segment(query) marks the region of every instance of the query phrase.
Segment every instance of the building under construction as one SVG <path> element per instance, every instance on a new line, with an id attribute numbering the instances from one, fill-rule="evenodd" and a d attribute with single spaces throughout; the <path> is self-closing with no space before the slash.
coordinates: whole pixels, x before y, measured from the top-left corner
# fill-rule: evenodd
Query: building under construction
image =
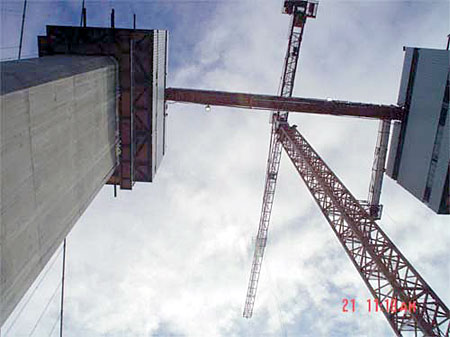
<path id="1" fill-rule="evenodd" d="M 316 17 L 318 4 L 314 1 L 284 0 L 283 12 L 291 17 L 290 36 L 285 60 L 281 91 L 275 96 L 173 88 L 166 88 L 168 32 L 161 30 L 122 29 L 113 27 L 103 28 L 83 27 L 63 26 L 47 26 L 46 36 L 38 36 L 39 58 L 5 62 L 1 64 L 1 264 L 1 302 L 0 325 L 4 323 L 22 297 L 104 184 L 110 184 L 117 188 L 132 190 L 134 183 L 153 181 L 166 150 L 166 102 L 171 101 L 272 110 L 272 133 L 263 203 L 244 313 L 244 317 L 251 318 L 267 236 L 281 153 L 284 149 L 373 296 L 380 301 L 397 298 L 405 303 L 416 302 L 416 312 L 382 310 L 395 334 L 399 336 L 420 331 L 425 335 L 449 336 L 450 311 L 375 222 L 383 215 L 379 199 L 384 171 L 417 198 L 438 214 L 449 214 L 449 78 L 449 50 L 406 48 L 398 105 L 381 105 L 292 97 L 303 32 L 307 19 Z M 380 120 L 380 130 L 369 198 L 364 201 L 357 200 L 292 124 L 287 121 L 289 112 L 296 112 L 362 117 Z M 393 132 L 388 146 L 391 122 Z"/>

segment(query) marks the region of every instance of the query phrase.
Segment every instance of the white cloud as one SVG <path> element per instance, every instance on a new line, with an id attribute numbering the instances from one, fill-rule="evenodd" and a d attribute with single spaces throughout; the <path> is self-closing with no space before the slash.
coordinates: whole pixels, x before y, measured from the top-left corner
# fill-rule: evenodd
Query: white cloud
<path id="1" fill-rule="evenodd" d="M 363 306 L 370 295 L 287 157 L 283 156 L 267 246 L 253 318 L 247 321 L 241 318 L 252 257 L 251 238 L 256 234 L 261 204 L 270 127 L 268 113 L 213 107 L 209 114 L 201 106 L 170 104 L 167 154 L 153 184 L 137 184 L 132 192 L 120 191 L 118 199 L 113 199 L 111 186 L 103 189 L 68 237 L 66 312 L 66 336 L 138 336 L 179 334 L 189 336 L 350 336 L 379 336 L 391 334 L 387 321 L 379 314 L 368 313 Z M 395 103 L 403 57 L 402 45 L 438 47 L 445 44 L 446 24 L 445 3 L 438 3 L 429 11 L 426 3 L 344 2 L 336 3 L 325 1 L 320 4 L 318 18 L 307 23 L 300 59 L 295 95 L 307 97 L 329 97 L 372 102 Z M 269 93 L 276 93 L 287 41 L 288 16 L 282 16 L 280 2 L 243 1 L 219 5 L 206 22 L 190 22 L 193 31 L 200 32 L 182 66 L 169 72 L 171 85 L 227 90 Z M 446 287 L 449 276 L 447 259 L 450 237 L 444 218 L 434 215 L 387 178 L 384 191 L 385 215 L 381 225 L 445 302 L 450 299 Z M 378 123 L 372 121 L 320 116 L 302 116 L 291 114 L 290 120 L 297 125 L 329 165 L 359 198 L 366 198 Z M 357 298 L 362 307 L 354 314 L 342 314 L 342 298 Z M 183 38 L 172 34 L 173 45 Z M 172 54 L 183 52 L 171 49 Z"/>

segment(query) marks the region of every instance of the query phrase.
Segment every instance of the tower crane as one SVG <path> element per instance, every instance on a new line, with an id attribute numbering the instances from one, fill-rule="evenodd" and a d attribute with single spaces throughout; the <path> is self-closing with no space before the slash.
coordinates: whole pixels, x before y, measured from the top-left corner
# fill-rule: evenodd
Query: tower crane
<path id="1" fill-rule="evenodd" d="M 288 111 L 278 110 L 272 114 L 272 125 L 268 158 L 262 207 L 258 231 L 255 244 L 255 248 L 246 298 L 243 314 L 244 318 L 251 318 L 253 310 L 261 268 L 262 262 L 267 241 L 268 230 L 275 191 L 281 156 L 282 146 L 279 138 L 279 126 L 287 123 L 288 115 Z M 289 0 L 284 2 L 284 13 L 291 15 L 290 32 L 288 46 L 285 59 L 279 95 L 282 97 L 291 97 L 292 95 L 300 48 L 306 21 L 308 17 L 313 18 L 316 16 L 318 2 Z"/>
<path id="2" fill-rule="evenodd" d="M 427 336 L 448 336 L 450 327 L 450 311 L 377 224 L 372 213 L 359 202 L 325 163 L 295 127 L 288 124 L 288 112 L 280 110 L 272 113 L 272 128 L 262 208 L 243 316 L 249 319 L 252 315 L 264 252 L 266 245 L 269 224 L 281 156 L 281 147 L 285 150 L 352 262 L 357 269 L 377 303 L 396 303 L 415 303 L 415 310 L 399 310 L 382 306 L 383 313 L 397 336 L 407 331 L 422 332 Z M 309 1 L 287 0 L 284 3 L 284 13 L 291 15 L 291 26 L 288 46 L 283 70 L 280 97 L 291 97 L 294 83 L 299 54 L 304 28 L 307 18 L 315 18 L 318 3 Z M 382 120 L 381 127 L 386 128 L 387 122 Z M 373 200 L 369 200 L 373 209 Z"/>
<path id="3" fill-rule="evenodd" d="M 284 63 L 279 96 L 272 96 L 187 89 L 167 88 L 165 94 L 166 100 L 204 104 L 264 109 L 274 109 L 271 118 L 271 133 L 263 199 L 259 225 L 243 314 L 244 318 L 252 318 L 257 289 L 267 238 L 282 149 L 286 152 L 355 267 L 393 330 L 396 336 L 403 336 L 410 333 L 415 336 L 420 332 L 425 336 L 449 336 L 450 328 L 450 313 L 448 308 L 408 261 L 378 225 L 376 221 L 380 216 L 379 199 L 390 124 L 390 120 L 402 120 L 406 111 L 399 107 L 346 102 L 293 98 L 292 93 L 304 28 L 307 18 L 316 18 L 318 2 L 309 0 L 284 0 L 283 13 L 291 16 L 289 41 Z M 381 120 L 368 201 L 362 202 L 356 199 L 296 128 L 288 123 L 288 112 L 304 112 L 377 118 Z M 409 304 L 409 309 L 403 308 L 403 304 Z M 401 303 L 402 307 L 398 308 L 396 303 Z M 383 304 L 390 303 L 390 307 Z"/>

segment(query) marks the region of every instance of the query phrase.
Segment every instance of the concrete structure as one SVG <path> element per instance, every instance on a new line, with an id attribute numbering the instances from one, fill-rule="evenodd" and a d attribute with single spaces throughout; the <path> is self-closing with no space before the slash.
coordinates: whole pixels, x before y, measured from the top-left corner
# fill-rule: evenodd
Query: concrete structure
<path id="1" fill-rule="evenodd" d="M 7 318 L 99 190 L 110 177 L 116 167 L 117 117 L 116 95 L 117 91 L 117 63 L 113 58 L 105 56 L 72 56 L 64 55 L 1 63 L 1 144 L 1 171 L 0 266 L 0 326 Z"/>
<path id="2" fill-rule="evenodd" d="M 449 195 L 450 134 L 449 119 L 449 68 L 450 52 L 446 50 L 441 50 L 418 48 L 406 48 L 398 104 L 406 108 L 407 114 L 402 122 L 396 122 L 394 125 L 387 168 L 387 174 L 434 211 L 439 214 L 450 214 Z"/>

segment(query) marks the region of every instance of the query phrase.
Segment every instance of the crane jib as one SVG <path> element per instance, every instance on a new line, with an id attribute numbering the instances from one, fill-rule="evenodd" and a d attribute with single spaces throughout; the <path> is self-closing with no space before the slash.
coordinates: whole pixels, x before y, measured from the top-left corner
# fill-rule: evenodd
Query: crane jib
<path id="1" fill-rule="evenodd" d="M 278 138 L 278 128 L 281 122 L 287 122 L 288 116 L 288 112 L 284 111 L 279 111 L 273 114 L 271 138 L 270 141 L 268 163 L 266 172 L 265 187 L 263 197 L 263 202 L 257 236 L 260 240 L 256 241 L 252 265 L 244 309 L 243 317 L 250 318 L 252 315 L 265 247 L 259 243 L 262 241 L 266 242 L 271 213 L 281 157 L 282 146 Z M 292 95 L 303 32 L 307 17 L 308 1 L 285 1 L 285 13 L 290 14 L 291 18 L 290 32 L 288 46 L 284 63 L 282 78 L 279 95 L 282 97 L 291 97 Z"/>

